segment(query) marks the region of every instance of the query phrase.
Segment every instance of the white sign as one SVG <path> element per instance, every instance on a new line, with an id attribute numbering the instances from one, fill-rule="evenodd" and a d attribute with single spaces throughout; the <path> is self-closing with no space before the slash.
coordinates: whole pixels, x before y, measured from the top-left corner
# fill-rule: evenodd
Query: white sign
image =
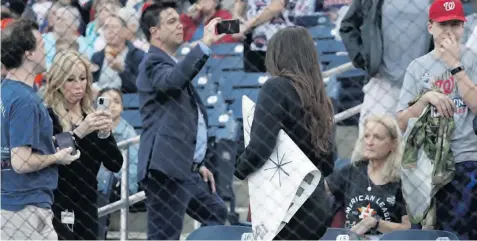
<path id="1" fill-rule="evenodd" d="M 277 143 L 271 155 L 263 166 L 257 171 L 248 177 L 248 181 L 252 223 L 253 235 L 253 240 L 271 241 L 290 220 L 293 216 L 314 191 L 318 185 L 321 178 L 321 173 L 283 130 L 280 130 L 277 139 Z M 243 95 L 242 109 L 243 107 L 244 137 L 246 147 L 250 141 L 250 133 L 253 117 L 255 107 L 255 103 L 247 97 Z"/>

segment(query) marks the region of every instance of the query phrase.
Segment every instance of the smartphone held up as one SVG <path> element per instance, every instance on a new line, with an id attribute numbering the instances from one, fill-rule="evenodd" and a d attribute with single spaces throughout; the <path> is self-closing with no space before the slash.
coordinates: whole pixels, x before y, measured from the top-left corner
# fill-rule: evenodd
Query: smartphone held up
<path id="1" fill-rule="evenodd" d="M 108 110 L 110 105 L 110 99 L 107 97 L 99 97 L 97 100 L 97 110 L 104 111 Z M 103 130 L 99 130 L 101 131 L 98 131 L 98 138 L 103 139 L 105 139 L 109 137 L 111 133 L 110 131 Z"/>
<path id="2" fill-rule="evenodd" d="M 236 19 L 231 19 L 233 20 L 223 20 L 219 22 L 216 26 L 216 30 L 217 34 L 236 34 L 240 32 L 240 20 Z"/>

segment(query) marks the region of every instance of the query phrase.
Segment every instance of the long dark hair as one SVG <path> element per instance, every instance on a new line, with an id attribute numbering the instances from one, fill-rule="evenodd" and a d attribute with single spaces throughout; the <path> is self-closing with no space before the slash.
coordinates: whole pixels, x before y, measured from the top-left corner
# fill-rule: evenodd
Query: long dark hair
<path id="1" fill-rule="evenodd" d="M 267 72 L 273 76 L 278 76 L 290 79 L 292 84 L 300 97 L 302 106 L 305 112 L 306 127 L 311 134 L 311 141 L 316 151 L 321 154 L 330 152 L 330 145 L 332 137 L 333 111 L 331 101 L 327 96 L 323 80 L 321 73 L 317 51 L 311 36 L 305 28 L 301 27 L 288 27 L 277 32 L 270 40 L 267 50 L 265 63 Z"/>

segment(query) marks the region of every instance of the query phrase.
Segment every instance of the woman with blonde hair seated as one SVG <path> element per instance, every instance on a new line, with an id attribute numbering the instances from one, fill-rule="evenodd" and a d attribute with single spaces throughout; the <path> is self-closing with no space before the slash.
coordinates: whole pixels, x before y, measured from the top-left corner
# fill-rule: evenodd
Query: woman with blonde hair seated
<path id="1" fill-rule="evenodd" d="M 109 171 L 118 172 L 122 165 L 123 157 L 112 134 L 104 139 L 98 136 L 99 130 L 111 133 L 112 123 L 111 113 L 104 111 L 95 111 L 93 106 L 94 100 L 92 86 L 92 75 L 89 62 L 82 57 L 78 52 L 70 51 L 56 53 L 52 66 L 47 74 L 47 84 L 44 95 L 44 100 L 53 121 L 54 133 L 69 132 L 73 133 L 77 148 L 84 154 L 73 164 L 58 168 L 59 175 L 58 186 L 54 193 L 55 199 L 53 206 L 54 217 L 53 224 L 60 240 L 96 240 L 98 233 L 97 181 L 96 177 L 102 163 Z M 74 220 L 65 220 L 66 214 L 74 216 Z"/>
<path id="2" fill-rule="evenodd" d="M 390 116 L 371 116 L 366 120 L 364 133 L 357 142 L 352 157 L 352 163 L 333 173 L 325 180 L 325 186 L 327 193 L 334 196 L 336 201 L 345 212 L 345 227 L 360 235 L 378 235 L 398 230 L 410 229 L 411 225 L 406 210 L 406 205 L 402 195 L 400 179 L 400 168 L 403 151 L 403 144 L 400 130 L 396 121 Z"/>

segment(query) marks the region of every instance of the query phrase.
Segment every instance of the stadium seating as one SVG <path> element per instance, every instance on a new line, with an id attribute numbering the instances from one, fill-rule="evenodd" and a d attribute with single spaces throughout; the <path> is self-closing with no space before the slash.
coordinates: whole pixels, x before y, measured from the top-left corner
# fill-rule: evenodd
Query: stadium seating
<path id="1" fill-rule="evenodd" d="M 240 120 L 242 119 L 242 96 L 245 95 L 254 101 L 258 100 L 258 96 L 260 89 L 235 89 L 237 90 L 233 90 L 231 96 L 230 95 L 230 100 L 232 100 L 232 104 L 229 106 L 229 110 L 231 110 L 235 117 L 236 118 Z"/>
<path id="2" fill-rule="evenodd" d="M 140 131 L 142 128 L 142 120 L 140 115 L 139 110 L 124 110 L 121 115 L 121 117 L 127 121 L 136 131 Z"/>
<path id="3" fill-rule="evenodd" d="M 389 233 L 385 234 L 381 236 L 380 240 L 458 240 L 460 239 L 456 235 L 452 233 L 447 231 L 435 230 L 405 230 L 401 231 L 396 231 Z"/>
<path id="4" fill-rule="evenodd" d="M 293 21 L 295 25 L 310 28 L 308 27 L 321 26 L 319 27 L 325 26 L 327 27 L 332 25 L 331 21 L 329 17 L 326 13 L 323 13 L 319 12 L 321 13 L 316 13 L 312 15 L 294 17 L 292 21 Z"/>
<path id="5" fill-rule="evenodd" d="M 217 226 L 207 226 L 197 229 L 190 233 L 186 240 L 241 240 L 244 233 L 252 233 L 252 228 L 248 226 L 225 226 L 219 225 Z"/>
<path id="6" fill-rule="evenodd" d="M 316 26 L 308 29 L 313 38 L 313 39 L 317 40 L 324 39 L 322 40 L 330 39 L 334 39 L 334 37 L 331 33 L 332 28 L 331 27 L 323 26 Z"/>
<path id="7" fill-rule="evenodd" d="M 344 240 L 360 240 L 359 236 L 355 233 L 349 230 L 350 229 L 340 228 L 328 228 L 326 232 L 320 240 L 335 240 L 339 241 Z"/>
<path id="8" fill-rule="evenodd" d="M 269 77 L 264 73 L 255 73 L 235 72 L 227 72 L 222 75 L 219 82 L 220 85 L 225 84 L 227 85 L 230 84 L 235 88 L 256 88 L 261 86 L 267 81 Z"/>
<path id="9" fill-rule="evenodd" d="M 350 62 L 349 56 L 347 54 L 345 55 L 330 54 L 326 55 L 323 55 L 319 56 L 320 63 L 322 64 L 322 71 L 325 71 L 347 63 Z"/>
<path id="10" fill-rule="evenodd" d="M 244 65 L 243 67 L 244 62 L 242 61 L 244 61 L 242 56 L 230 56 L 226 57 L 212 57 L 208 59 L 205 65 L 205 66 L 211 68 L 208 70 L 212 73 L 225 70 L 226 71 L 236 70 L 243 71 Z"/>
<path id="11" fill-rule="evenodd" d="M 238 43 L 215 44 L 211 47 L 213 54 L 208 60 L 193 82 L 201 99 L 208 108 L 210 130 L 212 136 L 229 136 L 233 123 L 228 125 L 219 121 L 220 117 L 227 119 L 242 120 L 242 96 L 245 95 L 256 101 L 261 87 L 269 77 L 264 73 L 243 73 L 243 45 Z M 332 27 L 327 18 L 323 20 L 324 15 L 318 15 L 297 17 L 294 21 L 303 26 L 307 26 L 315 42 L 323 72 L 350 61 L 343 43 L 334 39 L 331 33 Z M 359 104 L 363 99 L 362 87 L 365 74 L 359 70 L 352 70 L 335 76 L 340 88 L 337 92 L 337 110 L 341 111 Z M 139 103 L 137 94 L 124 94 L 124 110 L 122 117 L 131 123 L 138 132 L 141 128 L 141 119 L 139 113 Z M 178 50 L 177 55 L 179 59 L 187 54 L 190 50 L 190 46 L 185 45 Z M 341 123 L 348 125 L 356 124 L 357 118 Z M 221 96 L 216 96 L 219 90 Z"/>
<path id="12" fill-rule="evenodd" d="M 315 42 L 316 44 L 317 50 L 319 55 L 321 56 L 327 54 L 335 54 L 340 52 L 344 52 L 346 53 L 347 51 L 342 41 L 338 41 L 333 39 L 327 39 L 323 40 L 319 40 Z"/>
<path id="13" fill-rule="evenodd" d="M 126 109 L 139 109 L 139 104 L 138 95 L 136 94 L 123 94 L 123 108 Z"/>
<path id="14" fill-rule="evenodd" d="M 215 56 L 242 56 L 244 48 L 242 43 L 226 43 L 224 44 L 217 44 L 212 46 L 211 49 L 214 57 Z"/>

